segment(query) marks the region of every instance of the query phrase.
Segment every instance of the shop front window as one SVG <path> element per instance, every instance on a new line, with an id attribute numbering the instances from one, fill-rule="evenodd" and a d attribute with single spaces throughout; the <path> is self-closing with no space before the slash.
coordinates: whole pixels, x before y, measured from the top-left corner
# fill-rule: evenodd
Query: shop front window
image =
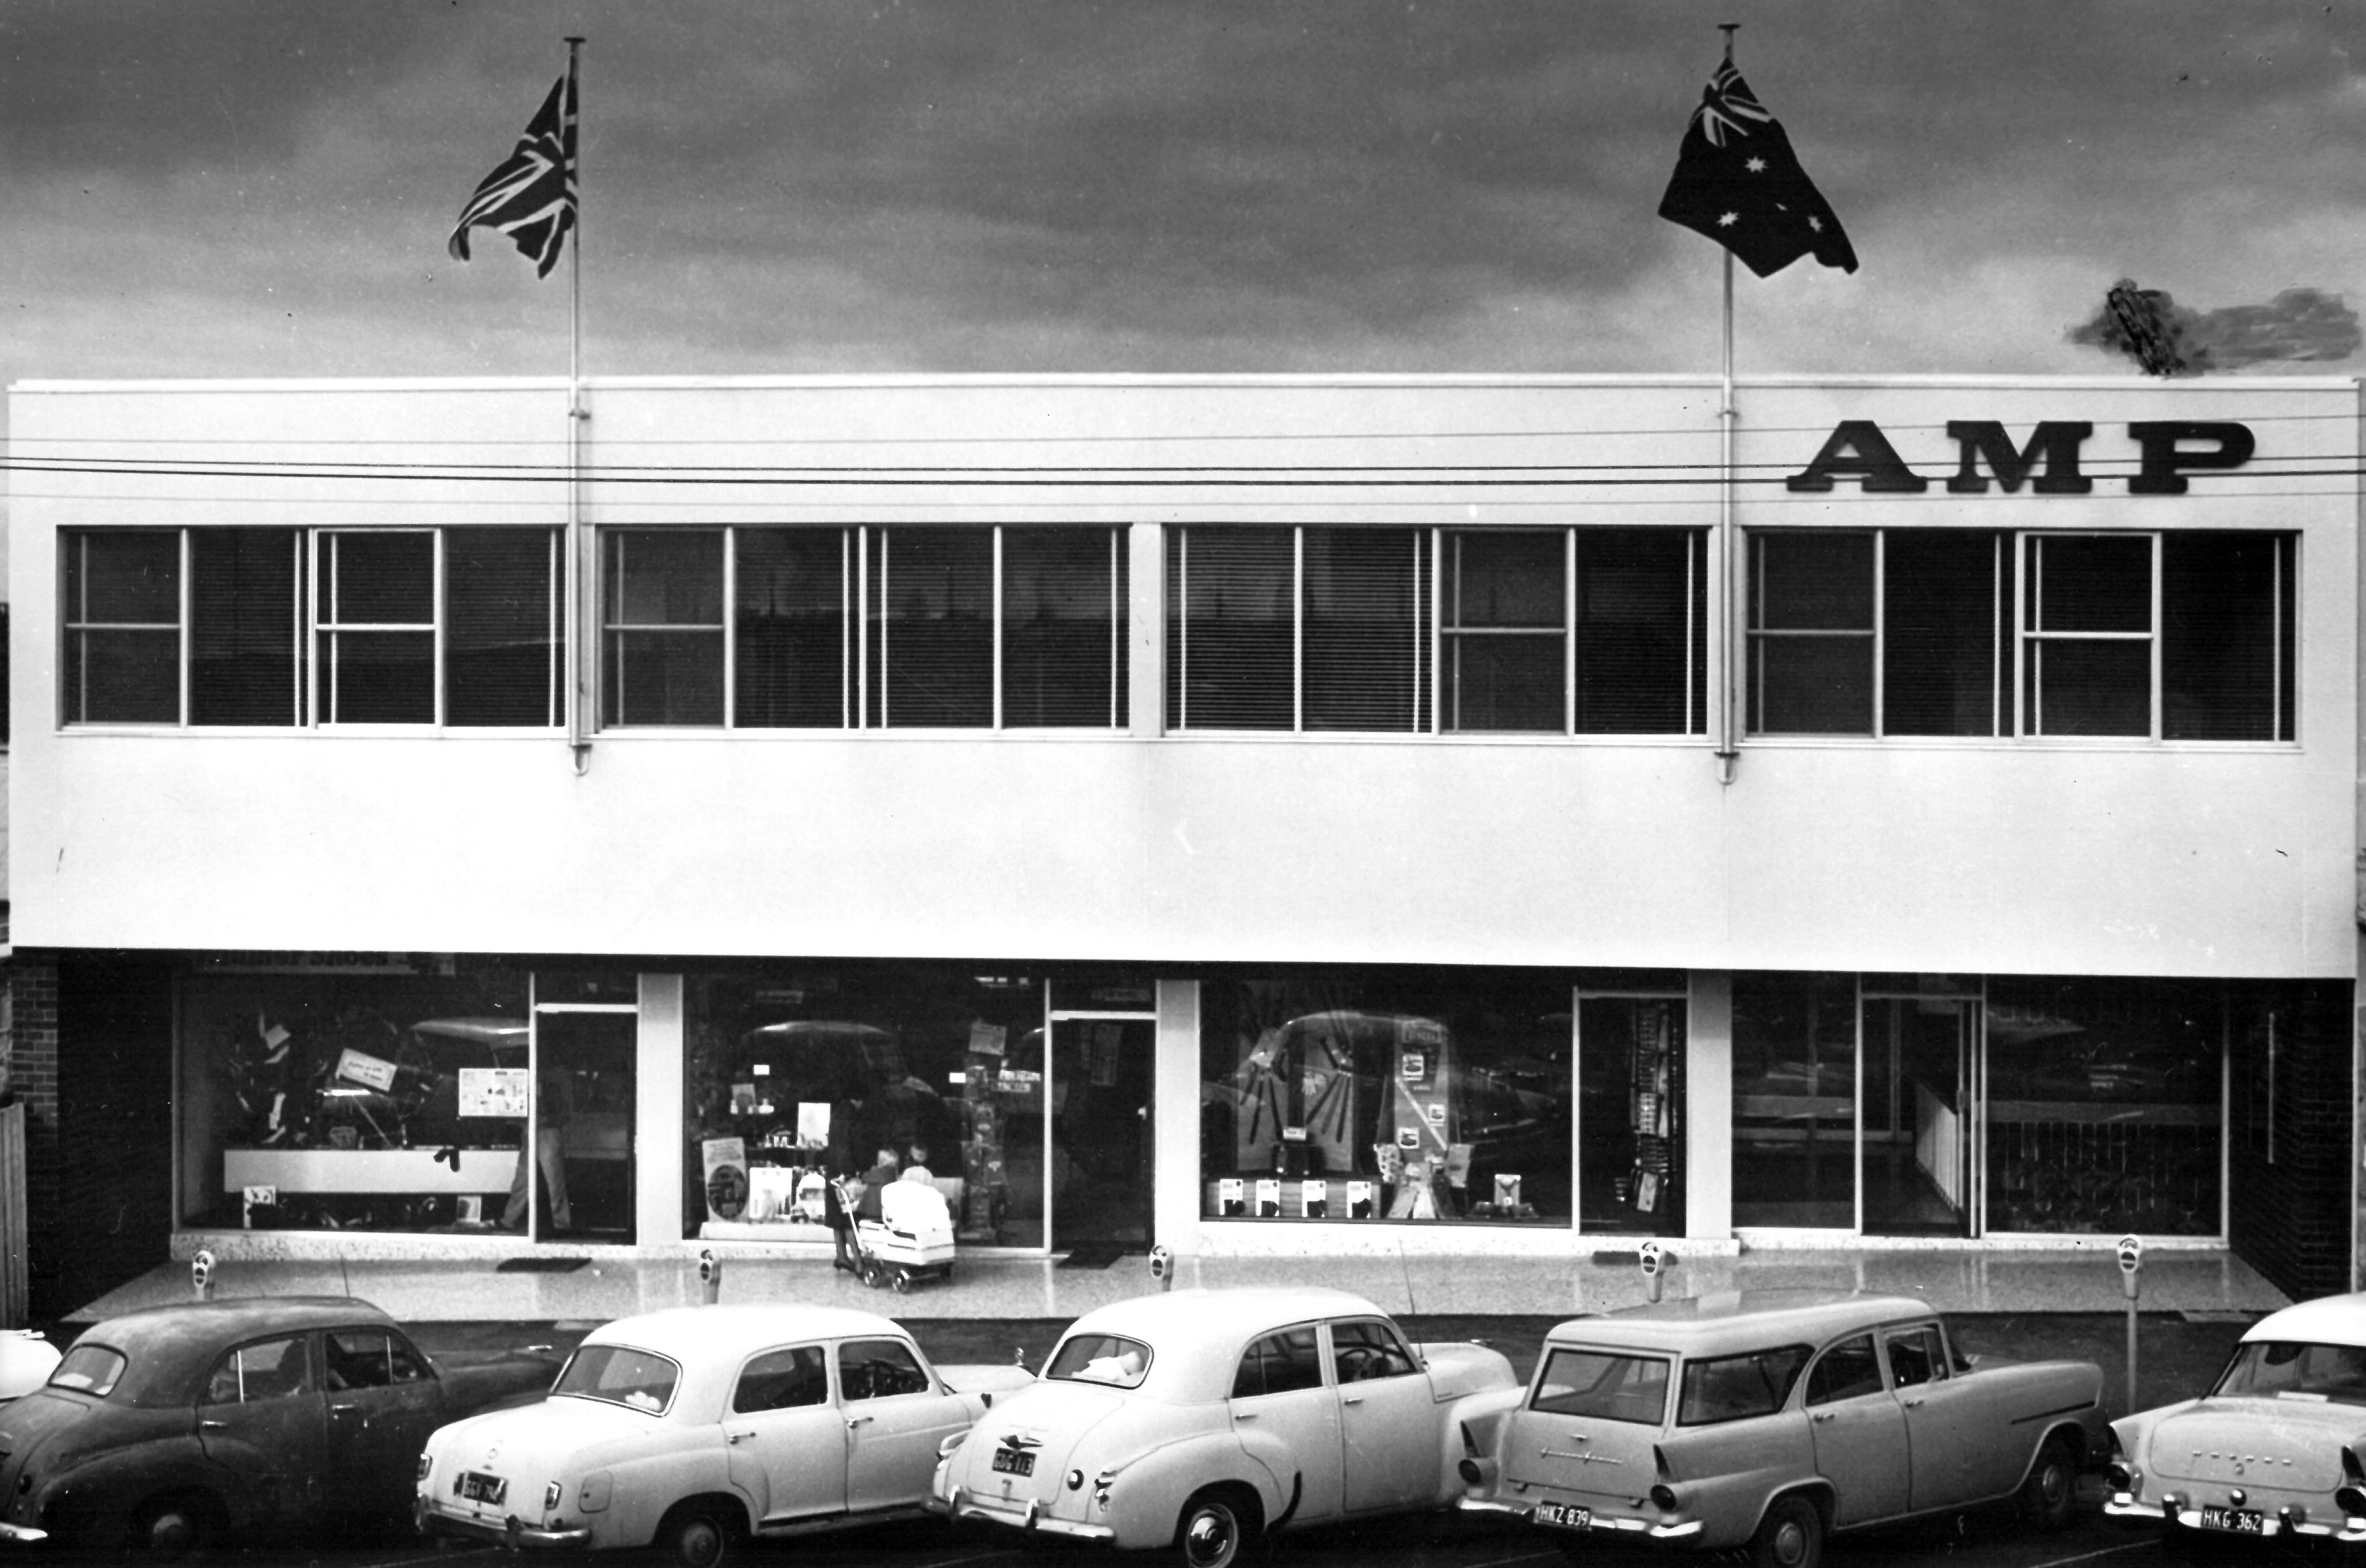
<path id="1" fill-rule="evenodd" d="M 1516 970 L 1312 970 L 1213 978 L 1202 984 L 1201 1166 L 1203 1214 L 1209 1217 L 1337 1222 L 1380 1219 L 1567 1224 L 1572 1214 L 1572 1148 L 1576 1087 L 1572 1070 L 1571 977 Z"/>
<path id="2" fill-rule="evenodd" d="M 828 1241 L 831 1179 L 877 1170 L 883 1149 L 906 1169 L 918 1160 L 947 1200 L 961 1244 L 1031 1248 L 1074 1243 L 1073 1226 L 1093 1227 L 1103 1211 L 1128 1218 L 1147 1213 L 1147 1090 L 1155 1034 L 1142 1019 L 1065 1015 L 1086 1008 L 1094 991 L 1047 981 L 1044 973 L 954 965 L 849 962 L 690 977 L 684 1235 L 717 1238 Z M 1147 1011 L 1147 984 L 1125 991 Z"/>
<path id="3" fill-rule="evenodd" d="M 1734 1133 L 1732 1176 L 1733 1222 L 1738 1226 L 1853 1227 L 1856 1223 L 1856 977 L 1849 974 L 1736 974 L 1733 990 L 1732 1110 Z"/>
<path id="4" fill-rule="evenodd" d="M 2000 977 L 1989 982 L 1988 1228 L 1991 1231 L 2214 1236 L 2221 1231 L 2222 1058 L 2229 1026 L 2225 988 L 2217 982 Z"/>
<path id="5" fill-rule="evenodd" d="M 422 1232 L 490 1230 L 501 1225 L 520 1176 L 520 1148 L 529 1097 L 529 977 L 493 967 L 453 975 L 421 975 L 404 959 L 388 958 L 370 972 L 310 972 L 197 973 L 185 982 L 181 1005 L 182 1222 L 190 1226 Z"/>
<path id="6" fill-rule="evenodd" d="M 1682 1234 L 1684 1223 L 1682 1148 L 1686 1012 L 1682 975 L 1636 978 L 1659 994 L 1592 994 L 1589 984 L 1579 1000 L 1577 1052 L 1580 1227 L 1587 1231 Z"/>

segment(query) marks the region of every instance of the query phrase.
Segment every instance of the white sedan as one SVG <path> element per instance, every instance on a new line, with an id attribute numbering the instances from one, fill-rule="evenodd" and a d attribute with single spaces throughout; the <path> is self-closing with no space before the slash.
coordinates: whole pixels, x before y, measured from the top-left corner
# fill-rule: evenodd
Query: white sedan
<path id="1" fill-rule="evenodd" d="M 414 1515 L 422 1532 L 533 1548 L 655 1548 L 686 1568 L 712 1568 L 741 1540 L 795 1536 L 920 1513 L 941 1442 L 966 1428 L 1002 1393 L 1033 1381 L 1013 1366 L 932 1367 L 903 1327 L 874 1313 L 783 1304 L 680 1307 L 617 1320 L 587 1335 L 543 1403 L 456 1422 L 434 1431 L 419 1459 Z"/>
<path id="2" fill-rule="evenodd" d="M 2327 1538 L 2352 1546 L 2366 1541 L 2366 1293 L 2312 1300 L 2274 1312 L 2248 1328 L 2214 1386 L 2201 1397 L 2127 1416 L 2112 1423 L 2106 1515 L 2125 1525 L 2154 1529 L 2180 1543 L 2197 1536 Z"/>
<path id="3" fill-rule="evenodd" d="M 946 1516 L 1128 1548 L 1178 1547 L 1189 1568 L 1225 1568 L 1267 1533 L 1337 1519 L 1446 1506 L 1459 1492 L 1466 1421 L 1481 1421 L 1517 1402 L 1520 1390 L 1505 1356 L 1478 1344 L 1412 1345 L 1373 1304 L 1341 1291 L 1314 1288 L 1174 1291 L 1111 1305 L 1083 1316 L 1061 1338 L 1036 1383 L 999 1400 L 963 1436 L 946 1441 L 930 1506 Z"/>

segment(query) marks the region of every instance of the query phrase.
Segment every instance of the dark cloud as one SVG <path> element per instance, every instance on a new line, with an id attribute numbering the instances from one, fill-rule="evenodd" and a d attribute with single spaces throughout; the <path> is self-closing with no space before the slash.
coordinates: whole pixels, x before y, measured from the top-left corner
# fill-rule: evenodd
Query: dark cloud
<path id="1" fill-rule="evenodd" d="M 2107 300 L 2095 316 L 2069 330 L 2067 342 L 2140 360 L 2152 374 L 2194 375 L 2271 363 L 2338 363 L 2354 356 L 2361 345 L 2360 318 L 2341 295 L 2306 287 L 2283 290 L 2267 303 L 2200 310 L 2179 305 L 2166 290 L 2134 290 L 2124 281 L 2118 288 L 2139 296 L 2132 321 Z M 2139 332 L 2158 345 L 2147 360 L 2134 335 Z"/>

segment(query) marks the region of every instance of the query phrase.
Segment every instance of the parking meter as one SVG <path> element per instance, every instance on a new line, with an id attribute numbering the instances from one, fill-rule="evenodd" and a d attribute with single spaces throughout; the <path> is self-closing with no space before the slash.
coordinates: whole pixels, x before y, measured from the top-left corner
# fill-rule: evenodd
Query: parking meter
<path id="1" fill-rule="evenodd" d="M 2138 1333 L 2137 1303 L 2139 1294 L 2143 1247 L 2139 1238 L 2130 1233 L 2122 1237 L 2116 1246 L 2118 1262 L 2123 1274 L 2123 1286 L 2126 1303 L 2125 1337 L 2127 1410 L 2140 1409 L 2135 1392 L 2138 1366 Z"/>
<path id="2" fill-rule="evenodd" d="M 211 1299 L 213 1275 L 216 1266 L 216 1258 L 211 1250 L 201 1249 L 195 1253 L 191 1262 L 191 1274 L 196 1300 L 204 1301 Z"/>
<path id="3" fill-rule="evenodd" d="M 1176 1270 L 1174 1255 L 1170 1249 L 1161 1245 L 1151 1248 L 1148 1262 L 1151 1277 L 1159 1283 L 1162 1291 L 1171 1291 Z"/>
<path id="4" fill-rule="evenodd" d="M 704 1305 L 714 1305 L 718 1301 L 722 1262 L 710 1249 L 703 1249 L 699 1256 L 698 1270 Z"/>
<path id="5" fill-rule="evenodd" d="M 1639 1263 L 1644 1278 L 1648 1301 L 1657 1304 L 1662 1298 L 1663 1271 L 1673 1260 L 1666 1255 L 1658 1241 L 1647 1238 L 1639 1247 Z"/>

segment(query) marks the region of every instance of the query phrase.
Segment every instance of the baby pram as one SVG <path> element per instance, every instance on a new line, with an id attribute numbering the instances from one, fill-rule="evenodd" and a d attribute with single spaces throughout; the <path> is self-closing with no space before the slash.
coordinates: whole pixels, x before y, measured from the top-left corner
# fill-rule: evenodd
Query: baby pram
<path id="1" fill-rule="evenodd" d="M 858 1218 L 852 1230 L 858 1273 L 866 1285 L 889 1286 L 901 1294 L 918 1279 L 930 1277 L 951 1280 L 955 1254 L 955 1235 L 949 1206 L 942 1193 L 930 1182 L 895 1180 L 879 1189 L 882 1220 Z M 842 1179 L 838 1183 L 839 1198 L 849 1213 L 856 1213 L 856 1202 Z"/>

